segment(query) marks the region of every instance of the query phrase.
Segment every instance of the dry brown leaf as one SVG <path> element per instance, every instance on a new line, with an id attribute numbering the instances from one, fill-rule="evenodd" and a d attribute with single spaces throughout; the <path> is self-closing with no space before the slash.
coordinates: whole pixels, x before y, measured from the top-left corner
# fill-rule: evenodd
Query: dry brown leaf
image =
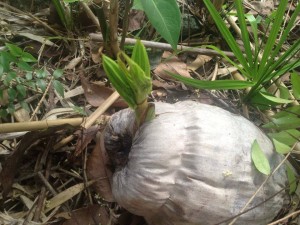
<path id="1" fill-rule="evenodd" d="M 87 100 L 92 106 L 97 107 L 101 105 L 114 91 L 113 89 L 106 87 L 102 84 L 98 84 L 89 82 L 82 74 L 81 78 L 81 82 L 84 92 L 84 94 Z M 124 108 L 128 107 L 127 103 L 122 99 L 117 100 L 119 101 L 114 102 L 113 106 L 117 107 Z"/>
<path id="2" fill-rule="evenodd" d="M 142 28 L 145 18 L 145 13 L 143 11 L 139 10 L 131 10 L 129 14 L 129 18 L 128 31 L 132 31 L 139 30 L 141 28 Z"/>
<path id="3" fill-rule="evenodd" d="M 164 58 L 166 58 L 166 60 L 158 65 L 158 66 L 154 71 L 155 74 L 164 79 L 169 80 L 175 80 L 169 75 L 168 75 L 166 71 L 168 71 L 172 73 L 179 74 L 182 76 L 187 77 L 191 77 L 187 69 L 187 65 L 183 62 L 178 59 L 179 58 L 173 55 L 169 52 L 164 52 L 163 57 Z"/>
<path id="4" fill-rule="evenodd" d="M 212 59 L 212 57 L 204 55 L 198 55 L 196 59 L 194 61 L 187 65 L 187 68 L 190 70 L 194 71 L 201 67 L 205 65 L 205 63 L 206 63 Z"/>
<path id="5" fill-rule="evenodd" d="M 102 85 L 96 84 L 94 84 L 88 81 L 85 77 L 81 76 L 81 83 L 84 90 L 84 94 L 87 100 L 92 106 L 97 107 L 101 105 L 113 92 L 113 90 Z"/>
<path id="6" fill-rule="evenodd" d="M 113 200 L 112 192 L 111 187 L 111 183 L 110 181 L 112 177 L 112 173 L 111 172 L 108 168 L 109 160 L 104 148 L 103 138 L 102 135 L 98 134 L 96 144 L 91 155 L 88 157 L 87 164 L 87 175 L 89 179 L 97 180 L 93 187 L 97 193 L 107 201 L 112 202 Z"/>
<path id="7" fill-rule="evenodd" d="M 61 192 L 52 198 L 47 201 L 48 203 L 46 206 L 44 213 L 46 213 L 50 211 L 56 207 L 59 206 L 81 192 L 82 191 L 87 187 L 93 184 L 96 181 L 90 181 L 86 183 L 80 183 L 73 186 Z"/>
<path id="8" fill-rule="evenodd" d="M 109 215 L 103 206 L 97 205 L 90 205 L 87 207 L 78 209 L 71 212 L 71 218 L 64 222 L 63 225 L 96 225 L 101 224 L 105 225 L 108 224 L 109 220 Z"/>

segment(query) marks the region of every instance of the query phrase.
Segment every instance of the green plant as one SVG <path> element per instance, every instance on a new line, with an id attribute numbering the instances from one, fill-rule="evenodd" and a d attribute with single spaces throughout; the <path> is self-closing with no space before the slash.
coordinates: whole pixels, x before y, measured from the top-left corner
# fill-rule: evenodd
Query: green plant
<path id="1" fill-rule="evenodd" d="M 25 109 L 29 112 L 29 107 L 25 100 L 28 94 L 28 91 L 32 91 L 36 92 L 40 90 L 41 92 L 45 92 L 48 82 L 48 78 L 50 74 L 45 68 L 35 68 L 34 64 L 38 60 L 29 53 L 17 46 L 13 44 L 6 43 L 7 51 L 0 52 L 0 83 L 2 83 L 0 86 L 0 118 L 5 117 L 9 114 L 13 113 L 15 110 L 14 104 L 17 102 Z M 59 94 L 63 96 L 63 86 L 57 79 L 63 75 L 63 70 L 58 69 L 53 72 L 53 85 L 55 89 Z"/>
<path id="2" fill-rule="evenodd" d="M 153 109 L 148 105 L 147 100 L 148 95 L 152 89 L 152 84 L 150 74 L 150 66 L 148 56 L 145 48 L 143 44 L 138 40 L 135 45 L 132 54 L 131 58 L 123 52 L 119 52 L 117 58 L 117 62 L 108 57 L 103 54 L 103 66 L 106 73 L 108 77 L 112 84 L 118 92 L 121 95 L 131 108 L 135 110 L 137 119 L 137 123 L 141 124 L 145 119 L 153 117 L 152 116 Z"/>
<path id="3" fill-rule="evenodd" d="M 137 9 L 144 10 L 149 20 L 153 26 L 157 31 L 172 47 L 175 51 L 177 49 L 177 45 L 181 28 L 181 17 L 179 8 L 176 0 L 167 0 L 169 1 L 161 0 L 134 0 L 134 7 Z"/>
<path id="4" fill-rule="evenodd" d="M 259 105 L 267 105 L 289 103 L 289 100 L 274 97 L 273 93 L 269 93 L 267 89 L 276 79 L 290 71 L 300 66 L 300 61 L 292 58 L 300 51 L 300 40 L 298 40 L 281 55 L 280 50 L 286 41 L 296 19 L 300 12 L 300 4 L 297 5 L 288 23 L 281 34 L 280 33 L 284 20 L 284 14 L 289 0 L 280 1 L 273 24 L 270 24 L 270 31 L 268 37 L 263 38 L 262 43 L 259 42 L 257 26 L 258 21 L 251 16 L 245 15 L 242 4 L 240 0 L 234 2 L 237 12 L 238 19 L 241 32 L 241 38 L 246 52 L 242 51 L 234 37 L 229 30 L 210 0 L 203 0 L 223 37 L 236 57 L 237 63 L 225 56 L 221 50 L 214 46 L 206 46 L 217 51 L 227 59 L 232 65 L 236 66 L 244 77 L 245 81 L 228 80 L 216 81 L 198 81 L 193 79 L 185 78 L 175 74 L 174 77 L 185 83 L 198 88 L 221 89 L 241 89 L 247 86 L 250 87 L 250 91 L 245 95 L 243 101 L 253 103 Z M 254 44 L 252 49 L 251 45 L 249 33 L 247 29 L 247 19 L 251 26 Z M 261 58 L 259 57 L 261 53 Z"/>

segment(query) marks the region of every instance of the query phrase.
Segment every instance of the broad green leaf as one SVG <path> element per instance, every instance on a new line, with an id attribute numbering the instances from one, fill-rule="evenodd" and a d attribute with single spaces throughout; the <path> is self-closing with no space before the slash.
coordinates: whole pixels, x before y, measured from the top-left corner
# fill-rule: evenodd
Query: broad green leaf
<path id="1" fill-rule="evenodd" d="M 134 0 L 134 2 L 132 8 L 133 9 L 140 10 L 144 10 L 142 5 L 141 0 Z"/>
<path id="2" fill-rule="evenodd" d="M 56 91 L 57 91 L 60 96 L 64 97 L 64 88 L 62 84 L 58 81 L 57 80 L 53 80 L 53 86 Z"/>
<path id="3" fill-rule="evenodd" d="M 13 44 L 5 43 L 6 46 L 9 50 L 12 55 L 16 57 L 20 57 L 22 55 L 23 51 L 21 48 Z"/>
<path id="4" fill-rule="evenodd" d="M 276 140 L 289 146 L 292 146 L 300 137 L 300 131 L 299 131 L 295 129 L 289 129 L 287 130 L 286 130 L 274 133 L 269 133 L 268 136 L 269 136 L 273 139 L 277 139 Z"/>
<path id="5" fill-rule="evenodd" d="M 9 88 L 7 92 L 8 92 L 8 97 L 10 102 L 13 102 L 15 99 L 17 95 L 17 93 L 15 89 L 13 88 Z"/>
<path id="6" fill-rule="evenodd" d="M 10 72 L 6 75 L 6 76 L 4 80 L 4 85 L 9 86 L 11 81 L 15 79 L 17 77 L 17 73 L 13 71 L 12 71 Z"/>
<path id="7" fill-rule="evenodd" d="M 110 81 L 114 87 L 118 92 L 124 99 L 131 108 L 136 108 L 136 103 L 134 97 L 134 93 L 133 93 L 127 80 L 124 73 L 121 71 L 118 65 L 115 61 L 104 55 L 103 56 L 102 58 L 103 62 L 103 67 Z"/>
<path id="8" fill-rule="evenodd" d="M 150 77 L 150 65 L 148 55 L 146 49 L 139 39 L 138 39 L 134 47 L 131 58 L 145 73 L 147 77 Z"/>
<path id="9" fill-rule="evenodd" d="M 23 52 L 21 56 L 21 60 L 25 62 L 37 62 L 37 59 L 30 54 L 31 53 Z"/>
<path id="10" fill-rule="evenodd" d="M 142 5 L 145 12 L 148 18 L 153 26 L 157 31 L 172 47 L 175 51 L 177 49 L 177 45 L 181 28 L 181 20 L 180 11 L 176 0 L 141 0 Z"/>
<path id="11" fill-rule="evenodd" d="M 204 89 L 242 89 L 253 86 L 253 83 L 248 81 L 228 80 L 224 80 L 206 81 L 198 80 L 191 78 L 184 77 L 177 74 L 174 74 L 170 72 L 166 71 L 169 75 L 182 82 L 187 85 L 191 86 L 195 88 Z"/>
<path id="12" fill-rule="evenodd" d="M 292 73 L 291 75 L 291 79 L 293 94 L 297 99 L 300 99 L 300 75 L 296 73 Z"/>
<path id="13" fill-rule="evenodd" d="M 26 97 L 26 89 L 22 84 L 18 84 L 16 87 L 17 91 L 20 93 L 23 98 Z"/>
<path id="14" fill-rule="evenodd" d="M 273 139 L 273 141 L 275 148 L 276 152 L 280 153 L 281 154 L 286 154 L 291 151 L 291 147 L 283 143 L 278 141 L 279 140 Z"/>
<path id="15" fill-rule="evenodd" d="M 45 69 L 41 69 L 37 71 L 36 74 L 37 78 L 46 78 L 47 76 L 47 71 Z"/>
<path id="16" fill-rule="evenodd" d="M 290 97 L 290 93 L 288 88 L 282 85 L 280 85 L 279 88 L 280 94 L 280 98 L 287 99 Z"/>
<path id="17" fill-rule="evenodd" d="M 23 61 L 19 61 L 17 64 L 17 65 L 21 70 L 28 71 L 32 71 L 33 69 L 29 64 Z"/>
<path id="18" fill-rule="evenodd" d="M 258 140 L 255 140 L 252 145 L 251 155 L 252 159 L 252 160 L 254 164 L 257 169 L 257 170 L 266 175 L 269 175 L 271 171 L 269 162 L 260 146 L 259 145 L 257 141 Z"/>
<path id="19" fill-rule="evenodd" d="M 8 52 L 0 52 L 0 63 L 3 67 L 4 72 L 9 72 L 10 70 L 10 64 L 13 62 L 17 62 L 17 58 L 13 56 L 13 55 Z"/>
<path id="20" fill-rule="evenodd" d="M 0 64 L 0 79 L 2 77 L 4 70 L 3 65 Z"/>
<path id="21" fill-rule="evenodd" d="M 37 87 L 39 88 L 44 92 L 46 90 L 47 84 L 45 80 L 41 79 L 37 79 L 36 82 Z"/>
<path id="22" fill-rule="evenodd" d="M 293 194 L 296 191 L 297 187 L 297 180 L 299 179 L 297 179 L 293 170 L 294 169 L 292 169 L 288 166 L 285 168 L 287 169 L 287 173 L 289 185 L 289 194 Z"/>
<path id="23" fill-rule="evenodd" d="M 273 118 L 272 121 L 262 126 L 265 128 L 272 129 L 272 128 L 280 130 L 295 129 L 299 128 L 300 126 L 300 118 L 299 118 L 292 116 L 288 116 L 284 117 L 278 118 Z"/>
<path id="24" fill-rule="evenodd" d="M 15 107 L 13 103 L 10 103 L 7 108 L 8 112 L 11 114 L 13 114 L 15 111 Z"/>
<path id="25" fill-rule="evenodd" d="M 30 108 L 27 102 L 23 101 L 20 102 L 22 108 L 29 112 L 30 112 Z"/>
<path id="26" fill-rule="evenodd" d="M 61 69 L 56 69 L 55 71 L 54 69 L 53 75 L 55 79 L 56 79 L 60 78 L 63 74 L 64 71 Z"/>
<path id="27" fill-rule="evenodd" d="M 277 118 L 289 116 L 294 116 L 296 117 L 300 115 L 300 105 L 295 105 L 297 106 L 292 106 L 280 111 L 281 112 L 276 113 L 273 117 L 273 118 Z"/>

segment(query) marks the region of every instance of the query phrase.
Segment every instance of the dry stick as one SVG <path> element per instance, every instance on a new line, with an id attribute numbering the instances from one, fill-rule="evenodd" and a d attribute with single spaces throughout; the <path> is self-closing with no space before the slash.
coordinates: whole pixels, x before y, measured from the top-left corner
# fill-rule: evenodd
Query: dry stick
<path id="1" fill-rule="evenodd" d="M 282 165 L 287 159 L 291 153 L 292 149 L 295 147 L 297 142 L 296 142 L 289 153 L 286 156 L 282 161 L 272 172 L 264 181 L 253 195 L 242 209 L 239 213 L 243 213 L 246 209 L 248 206 L 253 200 L 263 187 L 269 179 Z M 236 218 L 232 220 L 229 224 L 229 225 L 233 225 L 236 221 L 239 218 Z"/>
<path id="2" fill-rule="evenodd" d="M 46 96 L 46 95 L 48 92 L 53 80 L 53 76 L 52 76 L 49 82 L 45 91 L 42 96 L 42 97 L 38 103 L 38 104 L 33 113 L 32 114 L 32 115 L 29 121 L 32 121 L 35 115 L 40 108 L 42 103 L 44 100 Z"/>
<path id="3" fill-rule="evenodd" d="M 202 48 L 190 47 L 181 45 L 177 45 L 177 49 L 178 51 L 196 53 L 204 55 L 215 56 L 221 56 L 220 53 L 214 50 Z M 168 51 L 172 51 L 173 49 L 171 45 L 169 44 L 157 42 L 149 41 L 142 40 L 141 42 L 148 48 L 159 49 Z M 92 41 L 99 42 L 103 42 L 103 36 L 100 34 L 92 33 L 89 35 Z M 125 44 L 133 45 L 136 43 L 136 39 L 130 38 L 126 38 L 125 40 Z M 235 57 L 233 53 L 232 52 L 224 51 L 223 53 L 227 56 L 233 58 Z"/>
<path id="4" fill-rule="evenodd" d="M 119 93 L 115 91 L 109 98 L 105 100 L 101 106 L 96 109 L 98 110 L 95 111 L 86 119 L 84 124 L 82 124 L 82 127 L 86 129 L 88 129 L 111 105 L 120 97 Z M 71 141 L 75 138 L 75 135 L 70 135 L 59 142 L 54 146 L 54 150 L 56 150 L 60 148 L 65 145 Z"/>
<path id="5" fill-rule="evenodd" d="M 6 123 L 0 124 L 0 134 L 3 133 L 8 133 L 26 131 L 31 131 L 49 129 L 47 128 L 59 126 L 61 125 L 68 124 L 75 127 L 81 125 L 84 120 L 84 118 L 70 118 L 68 119 L 46 120 L 40 121 L 21 122 L 15 123 Z"/>
<path id="6" fill-rule="evenodd" d="M 278 220 L 268 224 L 269 225 L 275 225 L 281 223 L 279 222 L 283 222 L 291 217 L 295 215 L 300 214 L 300 210 L 299 210 L 297 211 L 296 211 Z"/>

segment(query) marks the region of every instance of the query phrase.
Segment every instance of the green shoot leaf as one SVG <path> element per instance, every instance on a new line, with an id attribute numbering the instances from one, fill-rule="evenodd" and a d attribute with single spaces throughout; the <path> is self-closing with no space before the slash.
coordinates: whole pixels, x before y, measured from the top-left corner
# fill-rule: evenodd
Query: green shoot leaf
<path id="1" fill-rule="evenodd" d="M 261 148 L 258 143 L 257 140 L 255 140 L 252 145 L 252 149 L 251 154 L 252 160 L 254 164 L 258 171 L 266 175 L 269 175 L 271 171 L 269 162 Z"/>
<path id="2" fill-rule="evenodd" d="M 63 70 L 61 69 L 56 69 L 55 71 L 54 69 L 53 76 L 56 80 L 57 79 L 60 78 L 63 74 Z"/>

